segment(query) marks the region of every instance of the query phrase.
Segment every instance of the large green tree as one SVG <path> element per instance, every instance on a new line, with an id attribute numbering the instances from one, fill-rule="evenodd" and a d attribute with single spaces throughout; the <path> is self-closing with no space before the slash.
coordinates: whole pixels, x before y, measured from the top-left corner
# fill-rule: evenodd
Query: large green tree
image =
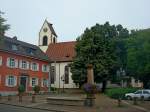
<path id="1" fill-rule="evenodd" d="M 135 77 L 137 79 L 141 80 L 143 82 L 144 86 L 144 88 L 150 88 L 150 29 L 146 29 L 146 30 L 135 31 L 131 33 L 129 40 L 128 38 L 126 43 L 127 49 L 127 69 L 131 76 Z"/>
<path id="2" fill-rule="evenodd" d="M 120 25 L 114 26 L 116 25 L 110 25 L 109 22 L 107 22 L 103 25 L 101 25 L 97 24 L 89 29 L 87 28 L 81 36 L 77 38 L 77 42 L 75 50 L 76 50 L 76 57 L 75 57 L 71 66 L 72 78 L 75 83 L 80 85 L 80 86 L 86 82 L 87 80 L 87 66 L 88 64 L 92 64 L 94 69 L 94 79 L 96 83 L 102 82 L 103 84 L 103 89 L 102 87 L 103 92 L 104 92 L 106 85 L 107 80 L 111 77 L 112 73 L 112 72 L 117 64 L 116 47 L 118 46 L 115 46 L 116 42 L 115 39 L 120 37 L 124 38 L 128 37 L 128 30 L 124 28 Z"/>

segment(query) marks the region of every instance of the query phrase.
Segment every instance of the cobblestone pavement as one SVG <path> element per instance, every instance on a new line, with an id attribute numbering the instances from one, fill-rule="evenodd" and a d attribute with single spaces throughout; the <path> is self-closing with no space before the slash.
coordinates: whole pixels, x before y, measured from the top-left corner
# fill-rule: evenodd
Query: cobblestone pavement
<path id="1" fill-rule="evenodd" d="M 96 95 L 95 106 L 93 107 L 76 106 L 72 106 L 56 105 L 49 104 L 46 102 L 46 98 L 49 96 L 53 96 L 57 97 L 58 96 L 62 96 L 64 97 L 69 96 L 73 97 L 73 96 L 82 98 L 86 97 L 82 94 L 53 94 L 49 95 L 40 95 L 36 96 L 36 103 L 32 103 L 31 100 L 31 96 L 24 96 L 23 98 L 23 102 L 18 102 L 18 98 L 17 96 L 13 96 L 11 101 L 8 101 L 7 97 L 3 97 L 0 101 L 1 104 L 9 104 L 18 106 L 22 106 L 32 108 L 43 109 L 61 112 L 61 111 L 68 112 L 145 112 L 139 109 L 135 108 L 132 106 L 128 104 L 123 103 L 121 107 L 118 107 L 117 102 L 118 101 L 109 98 L 102 94 L 100 94 Z"/>
<path id="2" fill-rule="evenodd" d="M 51 112 L 53 111 L 43 110 L 36 109 L 28 108 L 21 107 L 9 105 L 0 104 L 0 112 Z"/>

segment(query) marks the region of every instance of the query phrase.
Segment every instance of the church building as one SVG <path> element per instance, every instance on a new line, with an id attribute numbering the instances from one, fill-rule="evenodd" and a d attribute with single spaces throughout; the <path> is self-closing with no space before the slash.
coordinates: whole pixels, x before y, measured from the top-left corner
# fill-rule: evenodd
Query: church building
<path id="1" fill-rule="evenodd" d="M 65 42 L 58 42 L 57 39 L 57 35 L 53 27 L 53 25 L 46 20 L 45 20 L 43 25 L 41 29 L 40 28 L 39 37 L 38 45 L 42 51 L 46 53 L 46 54 L 49 58 L 51 60 L 50 75 L 51 76 L 50 79 L 51 85 L 52 87 L 61 88 L 76 88 L 78 87 L 74 84 L 71 75 L 72 77 L 72 73 L 70 71 L 70 66 L 69 66 L 72 61 L 72 60 L 75 55 L 75 46 L 76 42 L 75 41 Z"/>

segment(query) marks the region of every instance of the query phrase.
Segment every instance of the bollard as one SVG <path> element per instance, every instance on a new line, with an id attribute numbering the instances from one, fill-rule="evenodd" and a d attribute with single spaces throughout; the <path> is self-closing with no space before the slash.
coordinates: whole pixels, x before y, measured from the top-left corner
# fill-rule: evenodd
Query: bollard
<path id="1" fill-rule="evenodd" d="M 0 93 L 0 102 L 2 99 L 2 95 Z"/>
<path id="2" fill-rule="evenodd" d="M 19 102 L 22 102 L 22 96 L 23 95 L 19 94 Z"/>
<path id="3" fill-rule="evenodd" d="M 141 103 L 144 103 L 144 96 L 141 96 Z"/>
<path id="4" fill-rule="evenodd" d="M 121 106 L 121 102 L 122 102 L 121 98 L 118 98 L 118 106 L 120 107 Z"/>
<path id="5" fill-rule="evenodd" d="M 32 101 L 30 102 L 35 103 L 36 102 L 35 99 L 35 95 L 32 95 Z"/>
<path id="6" fill-rule="evenodd" d="M 134 97 L 133 100 L 133 104 L 136 105 L 137 105 L 137 97 Z"/>
<path id="7" fill-rule="evenodd" d="M 12 99 L 11 95 L 8 95 L 8 101 L 11 101 Z"/>

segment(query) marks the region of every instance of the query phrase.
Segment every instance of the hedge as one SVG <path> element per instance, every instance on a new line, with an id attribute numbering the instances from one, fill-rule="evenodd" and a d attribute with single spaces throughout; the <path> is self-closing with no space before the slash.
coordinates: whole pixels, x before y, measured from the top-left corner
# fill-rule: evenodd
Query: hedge
<path id="1" fill-rule="evenodd" d="M 105 94 L 111 98 L 115 99 L 122 98 L 120 99 L 125 99 L 125 95 L 126 93 L 130 93 L 134 92 L 138 90 L 138 88 L 110 88 L 112 89 L 107 89 L 105 93 Z"/>

